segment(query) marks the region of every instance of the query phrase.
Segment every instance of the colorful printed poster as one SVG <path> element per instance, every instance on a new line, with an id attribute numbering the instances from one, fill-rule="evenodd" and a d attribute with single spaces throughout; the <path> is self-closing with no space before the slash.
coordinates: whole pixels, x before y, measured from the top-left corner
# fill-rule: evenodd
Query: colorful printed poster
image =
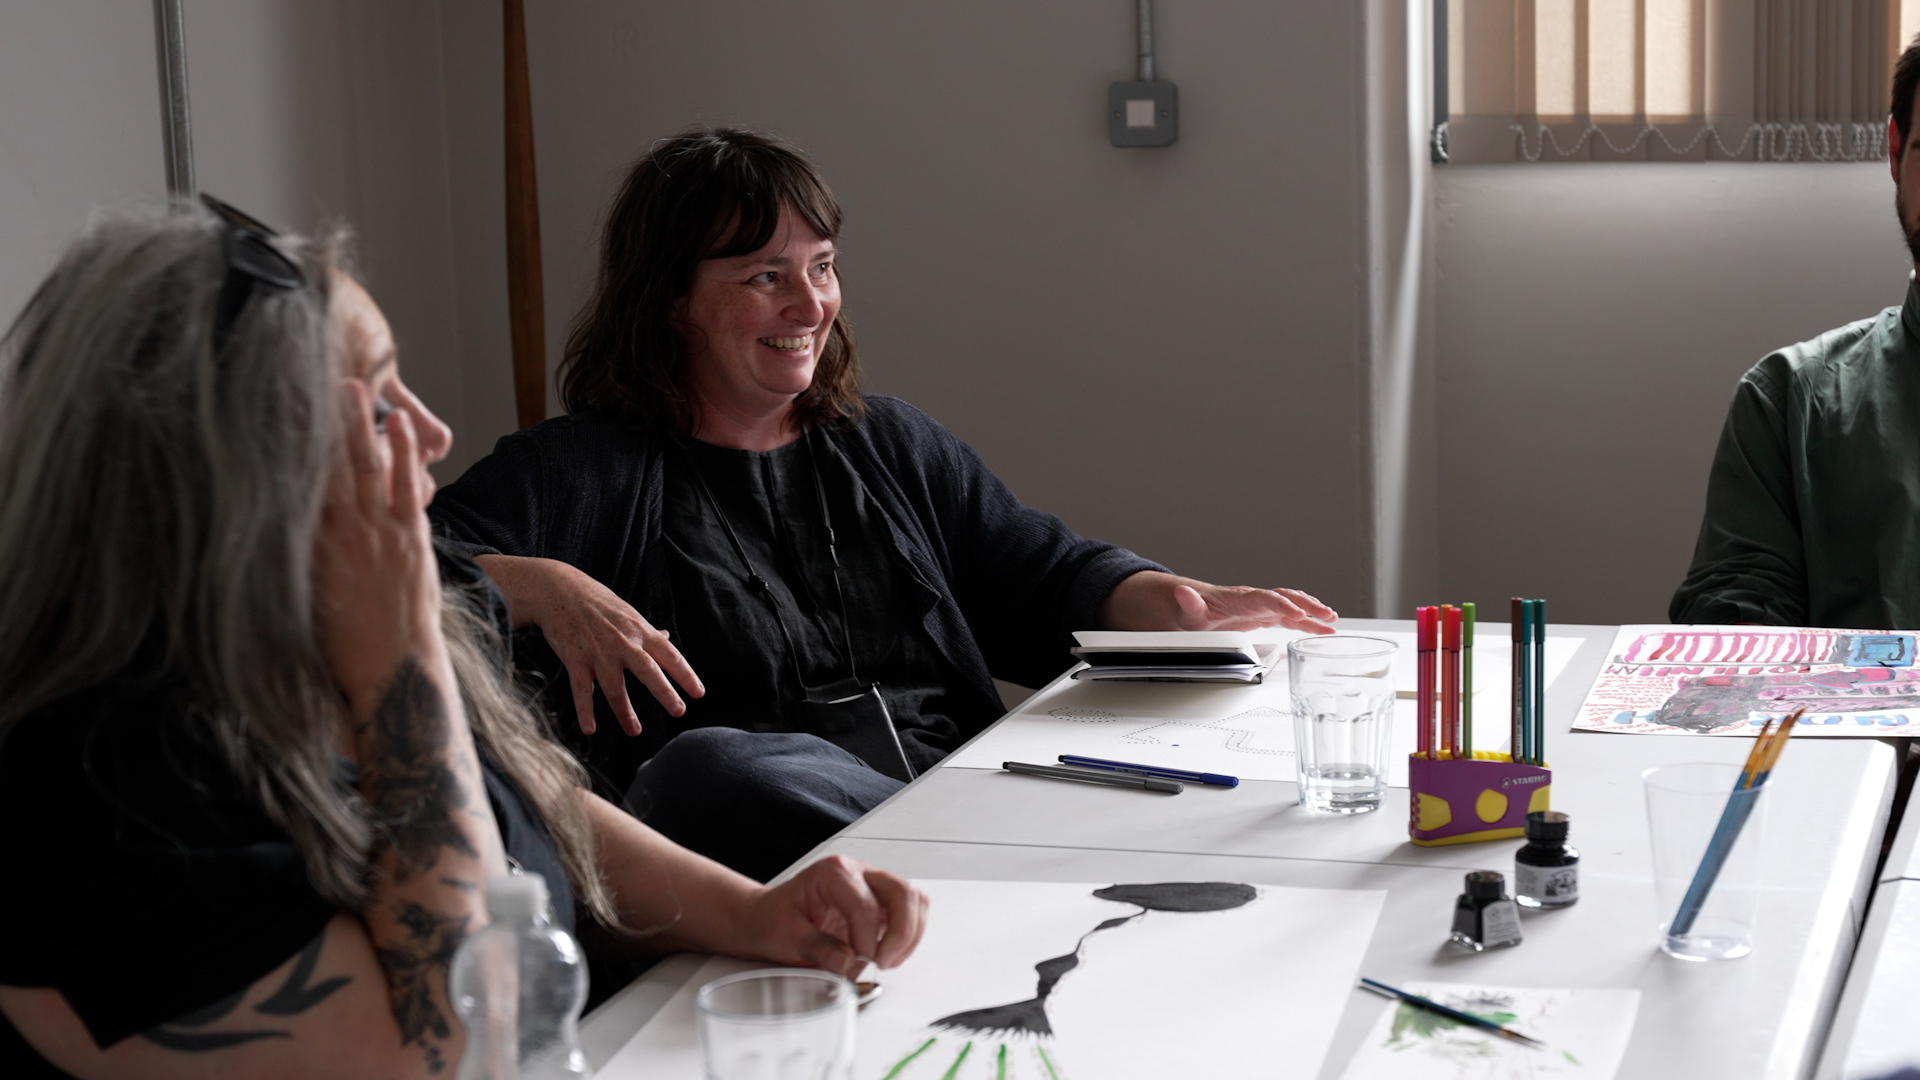
<path id="1" fill-rule="evenodd" d="M 1631 625 L 1622 627 L 1575 721 L 1575 729 L 1624 733 L 1752 736 L 1769 720 L 1806 708 L 1795 733 L 1800 736 L 1920 736 L 1920 670 L 1915 669 L 1915 635 L 1909 632 L 1710 625 Z"/>

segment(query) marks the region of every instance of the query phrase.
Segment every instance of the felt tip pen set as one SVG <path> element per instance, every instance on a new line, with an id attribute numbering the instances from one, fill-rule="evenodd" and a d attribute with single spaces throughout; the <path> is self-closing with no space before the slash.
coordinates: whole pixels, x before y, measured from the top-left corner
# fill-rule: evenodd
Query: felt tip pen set
<path id="1" fill-rule="evenodd" d="M 1513 600 L 1513 703 L 1510 753 L 1474 750 L 1473 643 L 1476 612 L 1474 604 L 1425 606 L 1416 609 L 1417 686 L 1416 701 L 1417 747 L 1410 760 L 1410 841 L 1421 846 L 1439 846 L 1524 836 L 1527 813 L 1550 809 L 1551 774 L 1544 755 L 1544 600 Z"/>

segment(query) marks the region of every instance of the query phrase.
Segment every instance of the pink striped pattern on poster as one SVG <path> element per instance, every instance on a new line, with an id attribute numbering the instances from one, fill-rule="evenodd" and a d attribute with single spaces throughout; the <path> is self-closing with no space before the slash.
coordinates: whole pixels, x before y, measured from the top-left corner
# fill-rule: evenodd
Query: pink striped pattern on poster
<path id="1" fill-rule="evenodd" d="M 1615 659 L 1623 662 L 1702 663 L 1825 663 L 1832 654 L 1837 633 L 1822 631 L 1764 632 L 1677 630 L 1637 636 Z"/>

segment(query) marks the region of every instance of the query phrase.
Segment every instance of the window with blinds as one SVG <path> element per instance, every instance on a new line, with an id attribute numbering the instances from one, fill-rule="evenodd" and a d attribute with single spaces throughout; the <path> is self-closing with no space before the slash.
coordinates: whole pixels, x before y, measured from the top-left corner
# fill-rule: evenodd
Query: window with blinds
<path id="1" fill-rule="evenodd" d="M 1446 50 L 1435 92 L 1444 96 L 1446 117 L 1434 137 L 1453 161 L 1671 160 L 1828 161 L 1884 160 L 1890 67 L 1902 44 L 1920 30 L 1920 0 L 1442 0 Z"/>

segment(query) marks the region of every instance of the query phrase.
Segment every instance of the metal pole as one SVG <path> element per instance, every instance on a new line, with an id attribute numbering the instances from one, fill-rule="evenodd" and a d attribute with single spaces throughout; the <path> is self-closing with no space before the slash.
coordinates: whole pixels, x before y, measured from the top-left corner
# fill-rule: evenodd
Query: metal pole
<path id="1" fill-rule="evenodd" d="M 154 9 L 167 187 L 174 198 L 192 199 L 197 193 L 191 131 L 184 22 L 181 0 L 154 0 Z"/>
<path id="2" fill-rule="evenodd" d="M 545 324 L 539 215 L 523 0 L 503 0 L 504 38 L 506 228 L 510 342 L 517 417 L 522 429 L 541 422 L 546 416 Z"/>
<path id="3" fill-rule="evenodd" d="M 1154 52 L 1152 36 L 1152 0 L 1137 0 L 1138 28 L 1138 67 L 1137 80 L 1143 82 L 1154 82 Z"/>
<path id="4" fill-rule="evenodd" d="M 1448 18 L 1448 0 L 1432 0 L 1432 60 L 1433 71 L 1432 92 L 1433 110 L 1430 137 L 1430 157 L 1435 164 L 1449 161 L 1450 84 L 1449 63 L 1450 48 Z"/>

